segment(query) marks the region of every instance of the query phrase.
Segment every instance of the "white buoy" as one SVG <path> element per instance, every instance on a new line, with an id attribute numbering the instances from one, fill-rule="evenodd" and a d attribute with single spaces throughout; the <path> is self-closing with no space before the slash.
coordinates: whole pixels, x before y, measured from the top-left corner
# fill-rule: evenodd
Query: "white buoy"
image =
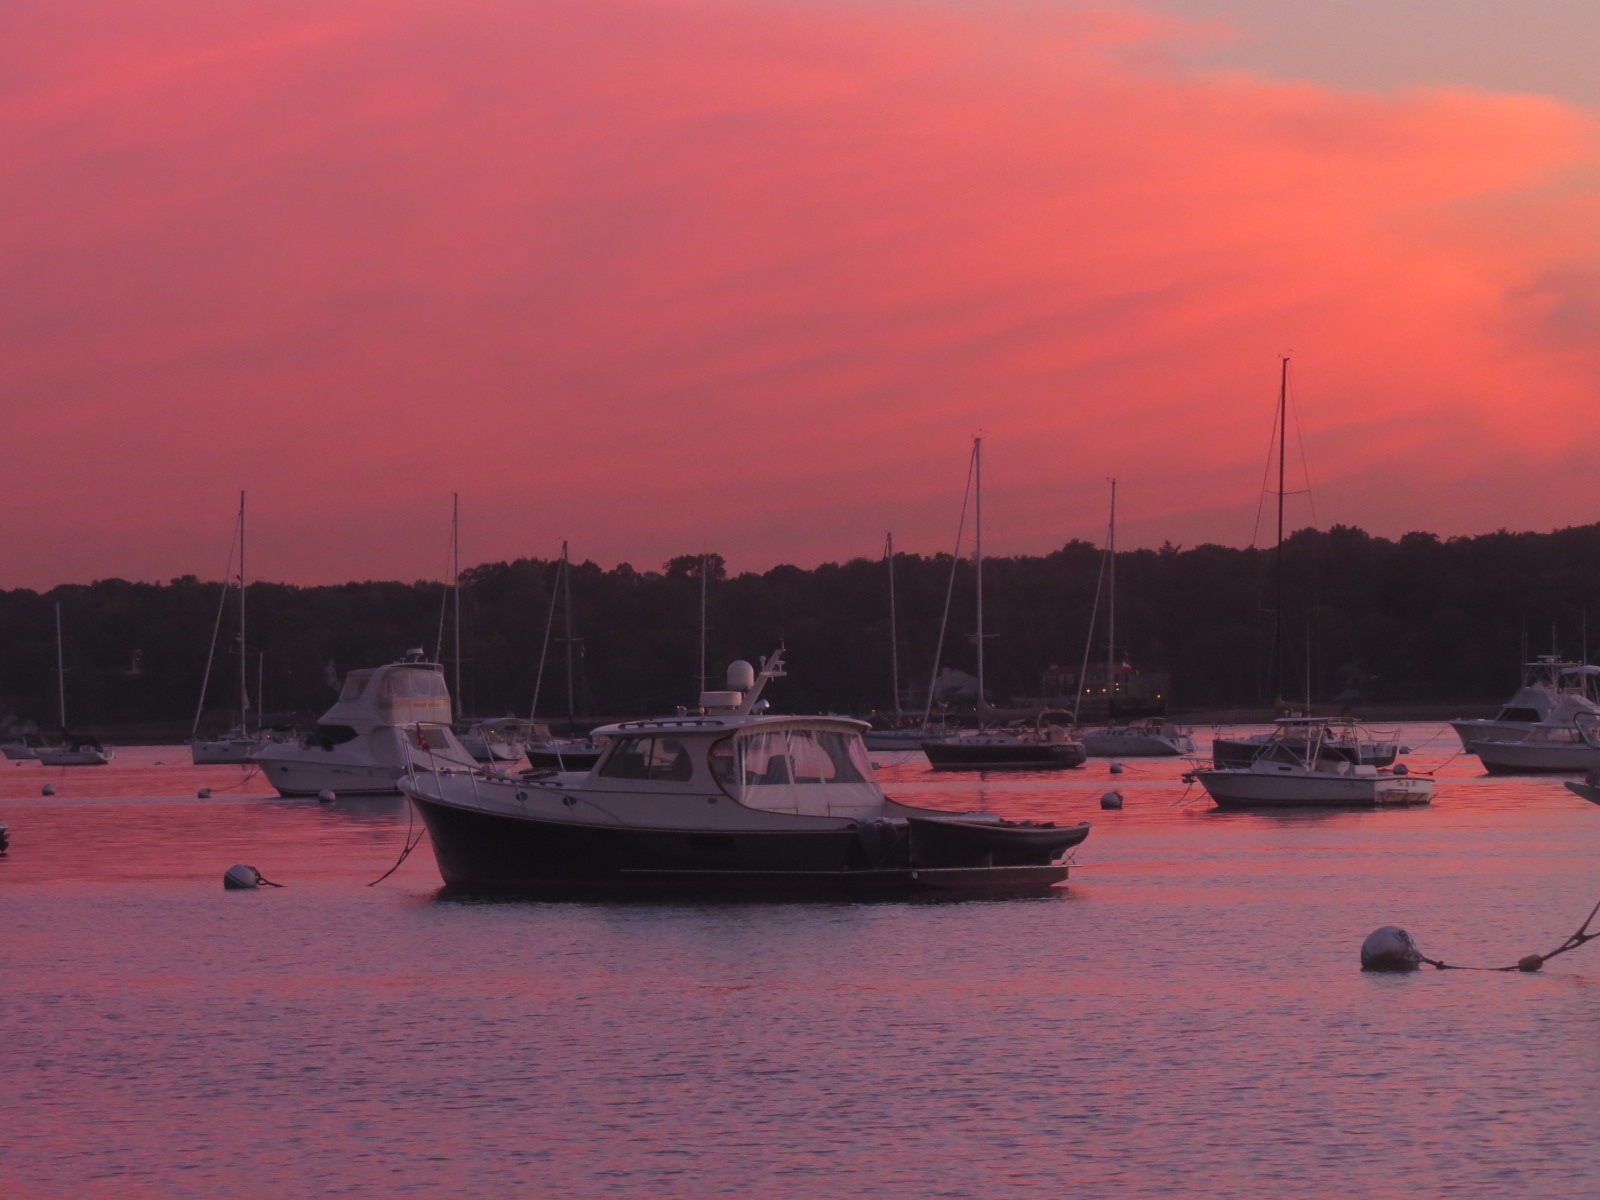
<path id="1" fill-rule="evenodd" d="M 1101 797 L 1100 805 L 1102 809 L 1115 810 L 1122 810 L 1124 802 L 1123 795 L 1118 791 L 1109 791 Z"/>
<path id="2" fill-rule="evenodd" d="M 52 784 L 47 784 L 43 786 L 41 793 L 44 796 L 54 796 L 56 793 L 56 788 Z"/>
<path id="3" fill-rule="evenodd" d="M 336 800 L 336 793 L 331 790 L 324 789 L 318 793 L 317 798 L 321 803 L 330 803 Z"/>
<path id="4" fill-rule="evenodd" d="M 261 881 L 261 875 L 254 867 L 244 864 L 236 864 L 227 870 L 224 877 L 224 887 L 228 890 L 250 890 L 258 888 Z"/>
<path id="5" fill-rule="evenodd" d="M 1119 762 L 1112 762 L 1109 769 L 1111 774 L 1120 774 L 1124 772 L 1124 765 Z"/>
<path id="6" fill-rule="evenodd" d="M 1362 945 L 1360 954 L 1362 970 L 1374 971 L 1413 971 L 1424 961 L 1421 952 L 1411 935 L 1403 929 L 1392 925 L 1378 928 L 1368 935 Z"/>
<path id="7" fill-rule="evenodd" d="M 197 794 L 198 798 L 204 799 L 208 799 L 212 797 L 212 789 L 208 788 L 200 788 Z"/>

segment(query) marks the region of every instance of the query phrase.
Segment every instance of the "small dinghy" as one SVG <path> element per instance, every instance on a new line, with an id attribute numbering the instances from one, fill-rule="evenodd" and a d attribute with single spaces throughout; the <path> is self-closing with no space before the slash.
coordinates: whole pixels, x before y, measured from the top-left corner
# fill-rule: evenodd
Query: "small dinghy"
<path id="1" fill-rule="evenodd" d="M 765 661 L 759 676 L 742 661 L 730 667 L 727 691 L 703 693 L 698 713 L 619 723 L 595 731 L 605 744 L 598 763 L 588 774 L 527 772 L 509 775 L 468 768 L 418 766 L 399 782 L 426 824 L 442 878 L 454 889 L 526 893 L 642 889 L 787 893 L 891 894 L 931 890 L 1044 891 L 1068 878 L 1067 852 L 1086 838 L 1090 826 L 1011 821 L 986 813 L 951 813 L 900 804 L 883 795 L 860 737 L 867 723 L 843 717 L 757 715 L 754 707 L 765 682 L 781 675 L 781 651 Z"/>

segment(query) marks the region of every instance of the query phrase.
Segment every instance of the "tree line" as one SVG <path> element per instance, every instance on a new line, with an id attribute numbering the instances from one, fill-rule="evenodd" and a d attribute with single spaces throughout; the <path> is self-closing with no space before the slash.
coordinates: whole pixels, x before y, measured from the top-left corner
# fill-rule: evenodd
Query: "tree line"
<path id="1" fill-rule="evenodd" d="M 1347 526 L 1297 532 L 1276 551 L 1208 544 L 1117 553 L 1117 654 L 1141 669 L 1170 673 L 1170 700 L 1176 710 L 1270 703 L 1273 692 L 1325 702 L 1485 701 L 1507 695 L 1529 653 L 1584 654 L 1588 611 L 1600 594 L 1600 524 L 1543 533 L 1498 533 L 1449 539 L 1418 532 L 1390 541 Z M 528 558 L 478 565 L 462 575 L 461 711 L 483 716 L 528 713 L 545 652 L 539 712 L 556 717 L 568 711 L 568 651 L 572 708 L 584 718 L 640 715 L 693 704 L 699 688 L 702 562 L 710 686 L 717 686 L 727 662 L 786 647 L 791 674 L 768 693 L 781 709 L 862 713 L 893 708 L 887 564 L 874 558 L 729 575 L 720 556 L 678 556 L 655 571 L 574 562 L 570 569 L 571 637 L 568 641 L 558 560 Z M 231 604 L 220 584 L 186 576 L 162 585 L 111 580 L 0 594 L 0 703 L 9 717 L 57 724 L 55 608 L 60 604 L 69 727 L 84 730 L 130 723 L 186 724 L 195 713 L 219 602 L 226 601 L 205 724 L 225 724 L 239 690 Z M 274 720 L 305 722 L 325 708 L 343 671 L 393 660 L 413 647 L 439 651 L 443 584 L 368 581 L 325 586 L 250 583 L 250 694 Z M 1103 568 L 1102 548 L 1077 539 L 1048 554 L 984 560 L 987 680 L 991 702 L 1038 695 L 1045 671 L 1082 661 Z M 973 564 L 943 555 L 897 554 L 894 561 L 899 655 L 906 702 L 918 707 L 935 659 L 969 672 L 973 665 Z M 1106 658 L 1103 593 L 1092 660 Z M 450 621 L 444 621 L 443 658 L 454 660 Z M 941 646 L 938 629 L 948 594 L 951 616 Z M 1282 616 L 1275 610 L 1279 569 L 1283 580 Z M 1271 662 L 1275 630 L 1280 634 L 1278 671 Z"/>

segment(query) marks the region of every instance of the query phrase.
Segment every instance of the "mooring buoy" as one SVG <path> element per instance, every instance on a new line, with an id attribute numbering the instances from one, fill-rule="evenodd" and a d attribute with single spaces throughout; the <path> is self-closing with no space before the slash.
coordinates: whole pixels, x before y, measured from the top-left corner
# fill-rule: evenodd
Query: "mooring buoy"
<path id="1" fill-rule="evenodd" d="M 1122 810 L 1124 803 L 1124 796 L 1118 791 L 1113 790 L 1103 794 L 1100 803 L 1101 809 L 1116 810 Z"/>
<path id="2" fill-rule="evenodd" d="M 317 797 L 318 801 L 322 803 L 330 803 L 336 800 L 336 793 L 331 790 L 325 789 L 318 792 Z"/>
<path id="3" fill-rule="evenodd" d="M 4 822 L 0 822 L 0 855 L 4 855 L 9 850 L 9 828 Z"/>
<path id="4" fill-rule="evenodd" d="M 1109 770 L 1111 774 L 1120 774 L 1124 772 L 1124 765 L 1120 762 L 1112 762 L 1110 765 Z"/>
<path id="5" fill-rule="evenodd" d="M 1391 925 L 1378 928 L 1368 935 L 1361 947 L 1360 956 L 1362 969 L 1372 971 L 1414 971 L 1425 960 L 1415 941 L 1406 930 Z"/>
<path id="6" fill-rule="evenodd" d="M 41 794 L 46 797 L 56 795 L 56 788 L 50 784 L 45 784 L 41 790 Z"/>
<path id="7" fill-rule="evenodd" d="M 201 799 L 208 799 L 212 797 L 212 789 L 208 788 L 200 788 L 196 796 Z"/>
<path id="8" fill-rule="evenodd" d="M 226 890 L 244 890 L 257 889 L 261 881 L 261 875 L 254 867 L 244 864 L 237 864 L 226 870 L 223 882 Z"/>

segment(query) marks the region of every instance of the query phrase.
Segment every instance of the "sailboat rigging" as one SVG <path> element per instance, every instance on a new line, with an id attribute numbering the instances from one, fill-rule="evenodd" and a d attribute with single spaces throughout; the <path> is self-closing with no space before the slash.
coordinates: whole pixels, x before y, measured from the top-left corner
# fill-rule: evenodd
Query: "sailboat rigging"
<path id="1" fill-rule="evenodd" d="M 59 723 L 62 741 L 59 746 L 40 746 L 34 755 L 40 763 L 47 766 L 107 765 L 114 755 L 114 750 L 103 746 L 97 739 L 69 734 L 67 727 L 63 635 L 61 606 L 58 600 L 54 606 L 56 642 L 58 709 Z"/>
<path id="2" fill-rule="evenodd" d="M 190 741 L 192 761 L 198 765 L 232 763 L 247 764 L 268 739 L 258 731 L 251 732 L 251 706 L 249 696 L 249 663 L 247 639 L 246 492 L 241 489 L 233 544 L 230 548 L 229 565 L 219 602 L 215 626 Z M 238 723 L 219 739 L 201 739 L 199 733 L 223 615 L 229 591 L 236 586 L 238 591 L 237 640 L 238 666 Z M 237 554 L 238 574 L 231 576 L 235 550 Z"/>

